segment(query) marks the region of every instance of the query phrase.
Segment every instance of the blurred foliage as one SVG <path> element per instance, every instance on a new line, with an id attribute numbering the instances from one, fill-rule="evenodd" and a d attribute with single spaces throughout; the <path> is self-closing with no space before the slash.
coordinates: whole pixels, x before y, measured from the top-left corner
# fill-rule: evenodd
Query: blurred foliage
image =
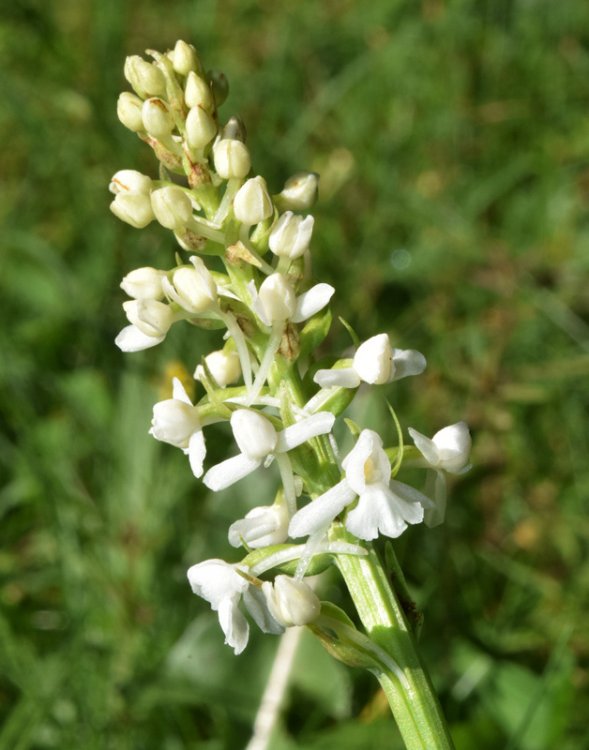
<path id="1" fill-rule="evenodd" d="M 146 436 L 152 405 L 180 364 L 190 369 L 216 339 L 178 330 L 159 349 L 124 357 L 111 342 L 123 322 L 119 279 L 134 266 L 172 263 L 174 247 L 164 230 L 135 231 L 110 216 L 106 188 L 110 175 L 124 166 L 154 172 L 150 153 L 115 120 L 125 55 L 172 45 L 178 37 L 196 43 L 208 65 L 224 69 L 233 87 L 223 114 L 241 113 L 247 124 L 256 171 L 268 176 L 274 190 L 297 169 L 312 168 L 323 174 L 314 245 L 315 274 L 338 288 L 334 310 L 365 336 L 385 330 L 401 345 L 424 350 L 430 363 L 426 375 L 385 391 L 403 421 L 428 434 L 463 417 L 474 429 L 474 469 L 454 485 L 448 522 L 436 531 L 413 528 L 395 544 L 417 601 L 427 616 L 420 641 L 460 750 L 577 750 L 588 746 L 589 574 L 588 540 L 589 262 L 589 4 L 584 0 L 393 0 L 281 3 L 240 1 L 15 0 L 0 9 L 2 180 L 0 184 L 0 300 L 4 323 L 0 331 L 0 532 L 0 750 L 70 748 L 234 750 L 246 743 L 277 641 L 258 637 L 238 659 L 224 645 L 214 616 L 186 588 L 185 569 L 205 557 L 229 556 L 226 528 L 244 509 L 269 497 L 269 474 L 213 498 L 192 478 L 182 454 Z M 312 641 L 304 641 L 273 750 L 400 747 L 386 704 L 370 677 L 329 662 Z M 382 394 L 361 394 L 350 415 L 362 424 L 392 432 Z M 336 325 L 325 350 L 349 345 L 345 329 Z M 224 455 L 223 441 L 210 438 L 212 457 Z M 334 578 L 326 595 L 343 597 Z"/>

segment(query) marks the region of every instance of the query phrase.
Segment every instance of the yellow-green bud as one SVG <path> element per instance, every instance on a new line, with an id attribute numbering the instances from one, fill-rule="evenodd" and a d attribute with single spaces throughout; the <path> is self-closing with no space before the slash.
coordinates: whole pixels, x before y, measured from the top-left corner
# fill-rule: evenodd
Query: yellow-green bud
<path id="1" fill-rule="evenodd" d="M 224 138 L 216 142 L 213 148 L 214 163 L 217 174 L 224 179 L 239 178 L 244 178 L 249 172 L 251 168 L 251 161 L 249 152 L 245 144 L 238 140 Z"/>
<path id="2" fill-rule="evenodd" d="M 143 228 L 149 224 L 153 219 L 154 215 L 149 195 L 142 193 L 122 192 L 117 194 L 110 205 L 110 209 L 118 218 L 136 228 Z"/>
<path id="3" fill-rule="evenodd" d="M 214 104 L 213 95 L 209 84 L 193 71 L 188 74 L 185 86 L 185 91 L 184 96 L 186 105 L 190 108 L 197 107 L 201 107 L 210 113 L 214 108 Z"/>
<path id="4" fill-rule="evenodd" d="M 161 99 L 153 97 L 146 100 L 143 105 L 142 110 L 142 117 L 145 130 L 152 136 L 157 139 L 164 138 L 170 135 L 174 127 L 174 120 L 170 112 L 166 103 Z"/>
<path id="5" fill-rule="evenodd" d="M 318 190 L 319 177 L 316 173 L 308 172 L 303 172 L 294 175 L 286 181 L 283 189 L 279 195 L 280 201 L 280 207 L 296 211 L 308 210 L 316 201 Z"/>
<path id="6" fill-rule="evenodd" d="M 153 64 L 146 61 L 138 55 L 134 55 L 126 58 L 124 66 L 124 76 L 139 96 L 143 98 L 162 95 L 165 93 L 165 80 L 161 71 Z"/>
<path id="7" fill-rule="evenodd" d="M 175 231 L 184 227 L 191 221 L 192 215 L 192 205 L 190 199 L 181 188 L 174 186 L 167 186 L 151 192 L 151 205 L 156 219 L 162 226 Z"/>
<path id="8" fill-rule="evenodd" d="M 123 125 L 134 132 L 140 132 L 144 130 L 142 115 L 142 111 L 143 101 L 138 97 L 130 92 L 124 92 L 119 95 L 117 103 L 117 114 L 118 118 Z"/>
<path id="9" fill-rule="evenodd" d="M 237 220 L 248 226 L 256 224 L 270 217 L 273 212 L 273 206 L 272 201 L 268 193 L 266 182 L 261 176 L 257 176 L 246 181 L 236 194 L 233 203 L 234 214 Z"/>
<path id="10" fill-rule="evenodd" d="M 211 116 L 203 109 L 199 106 L 195 106 L 190 110 L 186 119 L 186 139 L 190 148 L 197 149 L 204 148 L 214 137 L 217 131 L 217 127 L 215 122 Z"/>
<path id="11" fill-rule="evenodd" d="M 178 40 L 170 56 L 174 70 L 178 74 L 186 76 L 192 71 L 197 71 L 200 65 L 195 48 L 191 45 L 181 40 Z"/>
<path id="12" fill-rule="evenodd" d="M 122 192 L 128 192 L 148 194 L 152 187 L 152 179 L 135 170 L 128 170 L 119 170 L 111 179 L 109 189 L 114 195 Z"/>

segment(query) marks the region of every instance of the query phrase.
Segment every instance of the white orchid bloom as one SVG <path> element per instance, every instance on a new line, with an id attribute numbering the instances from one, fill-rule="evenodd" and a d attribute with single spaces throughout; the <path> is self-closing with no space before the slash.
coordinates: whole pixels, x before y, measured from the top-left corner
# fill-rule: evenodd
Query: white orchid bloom
<path id="1" fill-rule="evenodd" d="M 408 525 L 422 522 L 425 508 L 433 505 L 426 496 L 406 484 L 390 479 L 391 466 L 378 434 L 371 430 L 363 430 L 354 447 L 343 461 L 342 466 L 345 472 L 345 478 L 329 490 L 296 513 L 289 526 L 289 533 L 292 538 L 316 534 L 323 530 L 349 505 L 358 497 L 358 505 L 347 514 L 345 525 L 348 530 L 359 538 L 368 541 L 376 538 L 381 533 L 392 538 L 400 536 Z"/>
<path id="2" fill-rule="evenodd" d="M 249 625 L 239 606 L 242 600 L 247 610 L 263 632 L 279 634 L 284 629 L 269 612 L 263 592 L 247 580 L 238 570 L 248 574 L 247 566 L 233 565 L 219 559 L 212 559 L 192 566 L 186 573 L 193 592 L 210 603 L 212 610 L 218 612 L 219 622 L 225 635 L 225 643 L 233 648 L 236 655 L 241 653 L 246 646 L 249 638 Z"/>
<path id="3" fill-rule="evenodd" d="M 428 492 L 433 497 L 434 507 L 426 511 L 424 521 L 428 527 L 434 527 L 442 523 L 445 517 L 446 503 L 446 481 L 445 472 L 453 474 L 463 474 L 470 468 L 469 459 L 472 443 L 469 430 L 466 422 L 462 421 L 439 430 L 431 439 L 412 428 L 408 428 L 409 433 L 418 449 L 427 463 L 436 472 L 428 480 Z"/>
<path id="4" fill-rule="evenodd" d="M 288 511 L 285 502 L 277 502 L 270 506 L 258 506 L 249 511 L 244 518 L 233 523 L 229 528 L 228 537 L 230 544 L 234 547 L 239 547 L 244 542 L 251 550 L 283 543 L 287 540 L 289 519 Z"/>
<path id="5" fill-rule="evenodd" d="M 237 455 L 224 461 L 208 470 L 203 479 L 205 485 L 214 491 L 225 489 L 251 473 L 263 464 L 268 465 L 275 457 L 281 474 L 289 517 L 296 511 L 296 496 L 293 473 L 287 454 L 288 451 L 319 435 L 330 432 L 336 417 L 328 412 L 319 412 L 277 432 L 270 420 L 257 411 L 248 409 L 239 409 L 233 412 L 230 422 L 235 439 L 241 452 Z"/>
<path id="6" fill-rule="evenodd" d="M 197 407 L 193 405 L 187 393 L 179 379 L 173 378 L 173 397 L 155 404 L 153 408 L 153 416 L 152 423 L 149 433 L 156 439 L 170 444 L 181 449 L 188 456 L 191 468 L 196 477 L 200 477 L 203 472 L 203 463 L 206 453 L 206 447 Z"/>
<path id="7" fill-rule="evenodd" d="M 297 297 L 287 277 L 278 272 L 270 275 L 264 280 L 257 292 L 253 280 L 248 286 L 251 297 L 251 307 L 262 322 L 271 328 L 270 337 L 253 385 L 250 391 L 250 403 L 255 400 L 264 384 L 276 353 L 279 349 L 287 321 L 298 323 L 306 321 L 327 305 L 335 291 L 334 287 L 325 283 L 319 283 Z"/>
<path id="8" fill-rule="evenodd" d="M 169 329 L 175 320 L 175 316 L 169 305 L 154 299 L 134 299 L 123 303 L 124 310 L 131 324 L 121 330 L 115 340 L 115 344 L 124 352 L 136 352 L 155 346 L 164 340 Z"/>
<path id="9" fill-rule="evenodd" d="M 425 357 L 418 351 L 392 348 L 388 335 L 383 333 L 370 338 L 359 346 L 354 356 L 351 367 L 319 370 L 315 373 L 314 381 L 323 388 L 333 387 L 356 388 L 363 382 L 375 385 L 388 383 L 405 377 L 419 374 L 423 372 L 426 366 Z"/>

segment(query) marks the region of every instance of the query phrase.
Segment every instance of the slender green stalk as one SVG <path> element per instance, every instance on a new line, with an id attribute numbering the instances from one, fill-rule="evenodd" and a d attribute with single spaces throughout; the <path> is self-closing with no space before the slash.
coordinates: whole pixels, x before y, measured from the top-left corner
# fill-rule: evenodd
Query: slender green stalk
<path id="1" fill-rule="evenodd" d="M 374 549 L 370 545 L 368 555 L 364 557 L 340 555 L 337 559 L 337 565 L 345 581 L 367 633 L 371 640 L 390 655 L 404 676 L 403 681 L 392 671 L 384 671 L 377 675 L 388 701 L 406 746 L 407 750 L 452 750 L 453 745 L 445 720 L 426 671 L 422 664 L 408 623 L 399 601 L 389 583 L 382 565 Z M 350 538 L 343 530 L 338 538 Z"/>

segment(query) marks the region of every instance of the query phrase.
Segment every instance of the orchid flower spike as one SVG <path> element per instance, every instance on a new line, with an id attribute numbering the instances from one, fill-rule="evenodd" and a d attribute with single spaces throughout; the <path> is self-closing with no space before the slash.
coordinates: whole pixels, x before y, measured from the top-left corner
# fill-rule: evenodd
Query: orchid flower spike
<path id="1" fill-rule="evenodd" d="M 345 473 L 344 479 L 296 513 L 290 522 L 289 535 L 295 538 L 314 534 L 326 529 L 339 514 L 358 497 L 358 505 L 346 515 L 345 527 L 358 538 L 368 541 L 376 538 L 380 534 L 397 539 L 409 525 L 421 522 L 424 516 L 424 509 L 432 506 L 431 500 L 410 486 L 390 478 L 391 466 L 380 438 L 376 432 L 367 429 L 362 431 L 354 447 L 342 462 Z"/>
<path id="2" fill-rule="evenodd" d="M 179 379 L 173 378 L 173 397 L 155 404 L 153 408 L 153 416 L 152 423 L 149 433 L 156 439 L 180 448 L 188 455 L 191 468 L 196 477 L 200 477 L 203 472 L 203 463 L 206 453 L 206 448 L 197 408 L 191 401 Z"/>
<path id="3" fill-rule="evenodd" d="M 330 432 L 336 417 L 328 412 L 319 412 L 277 432 L 270 420 L 257 411 L 249 409 L 238 409 L 232 413 L 230 422 L 234 436 L 241 453 L 218 464 L 209 469 L 203 478 L 204 484 L 215 492 L 226 488 L 248 475 L 263 464 L 268 465 L 276 457 L 282 479 L 289 516 L 293 515 L 296 510 L 296 494 L 292 469 L 286 452 L 317 436 Z"/>
<path id="4" fill-rule="evenodd" d="M 355 354 L 350 367 L 335 369 L 323 369 L 316 372 L 313 380 L 323 388 L 333 387 L 356 388 L 363 382 L 378 385 L 388 383 L 405 377 L 419 374 L 423 372 L 426 366 L 425 357 L 418 351 L 392 348 L 388 335 L 383 333 L 370 338 L 359 346 Z"/>
<path id="5" fill-rule="evenodd" d="M 212 610 L 218 612 L 219 622 L 225 635 L 225 643 L 233 648 L 236 655 L 243 651 L 249 639 L 249 624 L 239 605 L 242 600 L 246 609 L 263 632 L 278 634 L 283 632 L 283 628 L 269 612 L 265 596 L 261 589 L 251 584 L 239 571 L 248 574 L 247 566 L 229 564 L 219 559 L 211 559 L 192 566 L 186 573 L 193 592 L 210 603 Z"/>
<path id="6" fill-rule="evenodd" d="M 434 527 L 444 522 L 446 506 L 446 478 L 445 473 L 462 474 L 470 469 L 469 459 L 472 442 L 468 426 L 462 421 L 439 430 L 431 439 L 412 428 L 408 428 L 409 433 L 428 466 L 435 470 L 428 478 L 426 489 L 429 495 L 433 497 L 434 507 L 426 510 L 424 520 L 425 524 L 430 527 Z"/>

